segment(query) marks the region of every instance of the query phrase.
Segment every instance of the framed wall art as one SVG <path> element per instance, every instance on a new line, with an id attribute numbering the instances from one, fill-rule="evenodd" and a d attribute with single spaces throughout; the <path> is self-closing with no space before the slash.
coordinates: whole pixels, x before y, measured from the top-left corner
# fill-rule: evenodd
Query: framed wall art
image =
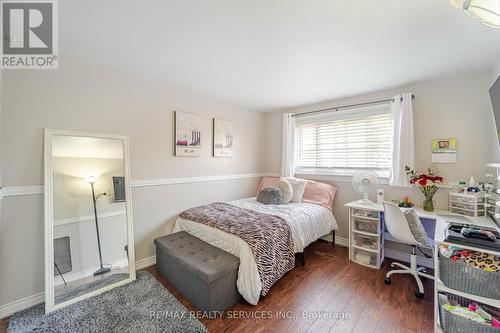
<path id="1" fill-rule="evenodd" d="M 233 157 L 233 121 L 214 118 L 213 121 L 213 157 L 222 157 L 229 158 Z"/>
<path id="2" fill-rule="evenodd" d="M 201 155 L 201 120 L 199 115 L 184 112 L 174 111 L 174 122 L 175 126 L 174 130 L 175 136 L 175 156 L 197 157 Z"/>

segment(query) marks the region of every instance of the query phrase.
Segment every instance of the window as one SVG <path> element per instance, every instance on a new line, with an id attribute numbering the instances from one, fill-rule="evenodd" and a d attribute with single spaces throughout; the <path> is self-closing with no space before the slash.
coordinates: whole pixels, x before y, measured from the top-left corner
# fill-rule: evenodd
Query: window
<path id="1" fill-rule="evenodd" d="M 389 104 L 366 107 L 315 115 L 299 117 L 296 118 L 295 149 L 295 165 L 297 174 L 317 173 L 348 176 L 353 174 L 356 170 L 366 168 L 373 169 L 378 172 L 381 177 L 389 177 L 391 165 L 392 131 L 392 122 Z"/>

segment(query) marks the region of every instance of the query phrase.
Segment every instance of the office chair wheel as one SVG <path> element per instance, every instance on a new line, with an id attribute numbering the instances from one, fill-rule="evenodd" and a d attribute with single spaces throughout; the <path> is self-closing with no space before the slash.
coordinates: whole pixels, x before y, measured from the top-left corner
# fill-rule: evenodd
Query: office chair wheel
<path id="1" fill-rule="evenodd" d="M 384 280 L 385 284 L 391 284 L 391 282 L 392 282 L 390 277 L 386 277 Z"/>
<path id="2" fill-rule="evenodd" d="M 424 297 L 424 293 L 421 293 L 417 291 L 416 293 L 415 291 L 415 296 L 420 299 L 422 299 Z"/>

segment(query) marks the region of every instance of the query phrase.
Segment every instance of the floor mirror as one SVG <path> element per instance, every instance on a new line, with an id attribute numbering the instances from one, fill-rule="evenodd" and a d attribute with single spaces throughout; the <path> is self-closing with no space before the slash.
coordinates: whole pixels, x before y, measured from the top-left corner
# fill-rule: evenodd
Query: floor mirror
<path id="1" fill-rule="evenodd" d="M 128 140 L 127 136 L 69 131 L 65 130 L 45 129 L 44 136 L 44 168 L 45 248 L 45 309 L 46 313 L 96 295 L 135 280 L 135 268 Z"/>

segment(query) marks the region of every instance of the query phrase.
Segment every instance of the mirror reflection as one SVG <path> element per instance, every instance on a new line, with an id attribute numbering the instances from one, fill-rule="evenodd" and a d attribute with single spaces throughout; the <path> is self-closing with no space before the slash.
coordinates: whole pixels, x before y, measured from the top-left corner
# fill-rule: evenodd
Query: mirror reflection
<path id="1" fill-rule="evenodd" d="M 56 305 L 86 294 L 112 285 L 129 277 L 129 271 L 127 235 L 127 225 L 124 150 L 123 140 L 117 139 L 59 135 L 55 135 L 52 139 L 53 212 L 54 301 Z"/>

